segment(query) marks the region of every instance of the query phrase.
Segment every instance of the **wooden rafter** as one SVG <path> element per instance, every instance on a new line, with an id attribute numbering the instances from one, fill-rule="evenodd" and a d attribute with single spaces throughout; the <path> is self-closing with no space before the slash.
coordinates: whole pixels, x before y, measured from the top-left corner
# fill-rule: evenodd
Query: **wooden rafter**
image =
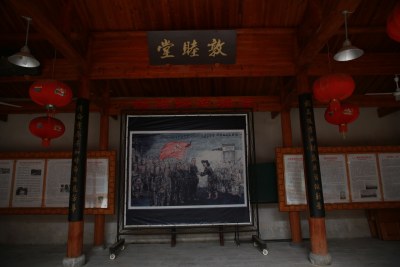
<path id="1" fill-rule="evenodd" d="M 357 8 L 362 1 L 360 0 L 341 0 L 336 3 L 335 7 L 331 8 L 327 16 L 321 21 L 321 25 L 317 28 L 314 33 L 309 39 L 303 50 L 301 50 L 297 59 L 297 65 L 301 67 L 302 66 L 307 65 L 313 61 L 314 57 L 318 55 L 321 49 L 325 46 L 327 42 L 339 29 L 344 23 L 344 18 L 342 12 L 343 10 L 353 11 Z"/>

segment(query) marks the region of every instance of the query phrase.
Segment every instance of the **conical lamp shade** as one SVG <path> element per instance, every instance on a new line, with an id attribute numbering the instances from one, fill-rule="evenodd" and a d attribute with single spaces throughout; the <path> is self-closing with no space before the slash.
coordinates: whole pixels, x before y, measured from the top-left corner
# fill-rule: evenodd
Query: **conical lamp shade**
<path id="1" fill-rule="evenodd" d="M 339 61 L 349 61 L 357 58 L 363 55 L 364 51 L 354 46 L 353 47 L 351 43 L 349 40 L 345 40 L 342 47 L 334 56 L 334 60 Z"/>
<path id="2" fill-rule="evenodd" d="M 32 68 L 40 66 L 40 62 L 31 54 L 29 49 L 27 45 L 25 45 L 25 46 L 21 48 L 20 52 L 17 53 L 9 57 L 8 56 L 8 61 L 13 64 L 19 66 L 23 67 Z"/>

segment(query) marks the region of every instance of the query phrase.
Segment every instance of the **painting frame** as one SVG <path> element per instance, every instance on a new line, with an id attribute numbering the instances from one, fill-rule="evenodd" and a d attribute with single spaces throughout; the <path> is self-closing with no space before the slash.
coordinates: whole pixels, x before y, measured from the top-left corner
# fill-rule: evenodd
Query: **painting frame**
<path id="1" fill-rule="evenodd" d="M 123 141 L 124 153 L 121 157 L 123 161 L 124 182 L 121 186 L 123 196 L 120 202 L 123 213 L 120 219 L 123 229 L 143 227 L 207 226 L 216 225 L 253 225 L 253 216 L 249 196 L 249 173 L 251 138 L 251 120 L 247 111 L 238 113 L 214 113 L 175 115 L 162 114 L 158 115 L 125 114 L 123 122 Z"/>

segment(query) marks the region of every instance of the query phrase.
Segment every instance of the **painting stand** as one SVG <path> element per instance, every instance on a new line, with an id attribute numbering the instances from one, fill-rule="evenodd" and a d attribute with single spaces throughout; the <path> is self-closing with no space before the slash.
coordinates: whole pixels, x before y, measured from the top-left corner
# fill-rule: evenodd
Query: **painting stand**
<path id="1" fill-rule="evenodd" d="M 120 239 L 119 241 L 115 243 L 111 246 L 110 245 L 109 252 L 109 256 L 111 260 L 114 260 L 119 253 L 121 251 L 125 249 L 125 239 Z"/>
<path id="2" fill-rule="evenodd" d="M 171 247 L 175 247 L 176 245 L 176 228 L 174 227 L 172 228 L 171 229 Z"/>
<path id="3" fill-rule="evenodd" d="M 121 236 L 152 236 L 156 238 L 166 234 L 172 248 L 177 245 L 177 236 L 183 234 L 218 234 L 220 246 L 224 246 L 226 233 L 233 234 L 236 245 L 240 246 L 240 232 L 256 232 L 259 237 L 258 210 L 257 203 L 251 203 L 249 185 L 249 166 L 255 158 L 253 139 L 252 112 L 236 112 L 234 113 L 192 114 L 178 115 L 137 115 L 127 114 L 122 121 L 121 141 L 125 142 L 122 146 L 120 158 L 122 177 L 119 181 L 119 193 L 117 242 L 110 248 L 110 258 L 116 256 L 124 247 L 125 243 L 136 242 Z M 256 237 L 257 245 L 265 250 L 265 245 Z"/>
<path id="4" fill-rule="evenodd" d="M 253 243 L 254 247 L 257 247 L 263 255 L 268 255 L 269 251 L 268 253 L 267 245 L 266 241 L 261 239 L 256 235 L 253 235 L 252 238 Z"/>

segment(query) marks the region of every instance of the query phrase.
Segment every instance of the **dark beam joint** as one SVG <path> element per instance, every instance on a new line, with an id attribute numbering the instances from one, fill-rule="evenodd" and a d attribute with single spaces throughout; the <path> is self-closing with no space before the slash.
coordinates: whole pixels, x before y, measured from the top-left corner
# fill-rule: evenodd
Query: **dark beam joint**
<path id="1" fill-rule="evenodd" d="M 0 114 L 0 121 L 7 122 L 8 120 L 8 114 Z"/>
<path id="2" fill-rule="evenodd" d="M 312 36 L 313 32 L 316 32 L 319 27 L 320 27 L 322 19 L 322 2 L 319 0 L 311 0 L 307 2 L 307 6 L 306 10 L 304 14 L 303 20 L 300 24 L 300 26 L 298 30 L 297 34 L 299 45 L 302 49 L 306 43 L 306 39 L 307 40 Z"/>
<path id="3" fill-rule="evenodd" d="M 294 99 L 295 100 L 295 96 L 297 96 L 297 91 L 295 88 L 295 80 L 293 77 L 284 87 L 280 95 L 281 100 L 281 104 L 282 110 L 286 110 L 291 108 Z"/>
<path id="4" fill-rule="evenodd" d="M 378 108 L 377 111 L 378 117 L 381 118 L 391 114 L 400 110 L 400 107 L 392 107 L 388 108 Z"/>
<path id="5" fill-rule="evenodd" d="M 280 113 L 281 112 L 271 112 L 271 119 L 275 119 Z"/>

